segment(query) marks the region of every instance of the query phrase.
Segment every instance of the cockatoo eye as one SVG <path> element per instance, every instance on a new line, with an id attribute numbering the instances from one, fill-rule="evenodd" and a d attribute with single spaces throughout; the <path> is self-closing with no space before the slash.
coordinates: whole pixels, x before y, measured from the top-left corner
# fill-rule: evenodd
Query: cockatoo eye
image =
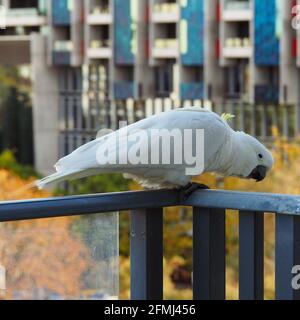
<path id="1" fill-rule="evenodd" d="M 263 157 L 263 155 L 262 154 L 258 154 L 258 158 L 262 159 Z"/>

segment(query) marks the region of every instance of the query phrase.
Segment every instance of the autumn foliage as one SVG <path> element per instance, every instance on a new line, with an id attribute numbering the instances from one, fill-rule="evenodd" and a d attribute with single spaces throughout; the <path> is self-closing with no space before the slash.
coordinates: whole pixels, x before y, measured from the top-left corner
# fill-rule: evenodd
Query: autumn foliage
<path id="1" fill-rule="evenodd" d="M 89 266 L 89 251 L 87 247 L 70 233 L 70 226 L 76 218 L 61 218 L 57 219 L 49 219 L 4 223 L 0 223 L 0 265 L 6 269 L 6 288 L 4 298 L 8 299 L 13 298 L 23 298 L 45 299 L 52 293 L 58 294 L 63 297 L 79 296 L 81 288 L 81 278 L 82 274 Z M 25 180 L 20 178 L 6 169 L 0 169 L 0 200 L 24 199 L 41 198 L 49 197 L 50 193 L 27 188 L 34 180 L 34 178 Z"/>

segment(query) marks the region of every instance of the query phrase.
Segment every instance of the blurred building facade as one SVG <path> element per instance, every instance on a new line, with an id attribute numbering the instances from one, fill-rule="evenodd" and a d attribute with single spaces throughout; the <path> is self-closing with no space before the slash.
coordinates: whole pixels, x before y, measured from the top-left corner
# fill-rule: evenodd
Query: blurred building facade
<path id="1" fill-rule="evenodd" d="M 0 19 L 2 20 L 0 24 L 0 61 L 1 65 L 29 64 L 31 60 L 30 45 L 30 36 L 33 32 L 37 32 L 41 34 L 45 33 L 47 23 L 46 10 L 46 0 L 26 0 L 22 1 L 14 0 L 0 0 L 1 14 Z"/>
<path id="2" fill-rule="evenodd" d="M 42 173 L 48 173 L 49 166 L 57 158 L 60 104 L 66 103 L 83 106 L 104 101 L 140 100 L 162 98 L 169 98 L 174 101 L 201 100 L 222 102 L 227 100 L 275 104 L 282 103 L 299 104 L 300 80 L 300 32 L 292 28 L 292 21 L 298 13 L 293 10 L 298 0 L 39 0 L 3 0 L 2 4 L 7 7 L 7 28 L 0 31 L 0 61 L 6 63 L 32 63 L 35 113 L 35 148 L 38 155 L 37 166 Z M 48 156 L 48 150 L 54 153 Z"/>

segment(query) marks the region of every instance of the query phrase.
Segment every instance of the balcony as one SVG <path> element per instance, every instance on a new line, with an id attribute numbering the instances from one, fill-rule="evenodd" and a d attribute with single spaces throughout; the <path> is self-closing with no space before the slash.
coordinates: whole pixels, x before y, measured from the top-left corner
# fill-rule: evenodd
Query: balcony
<path id="1" fill-rule="evenodd" d="M 112 16 L 109 10 L 109 7 L 95 7 L 92 11 L 87 17 L 87 23 L 90 25 L 110 25 L 112 22 Z"/>
<path id="2" fill-rule="evenodd" d="M 87 51 L 87 54 L 88 58 L 93 59 L 110 59 L 112 56 L 112 50 L 110 46 L 110 41 L 108 40 L 93 40 L 92 42 L 91 40 L 90 46 Z"/>
<path id="3" fill-rule="evenodd" d="M 177 3 L 163 3 L 159 4 L 155 4 L 153 9 L 151 18 L 151 22 L 156 23 L 175 23 L 179 22 L 180 18 L 180 11 L 179 7 Z"/>
<path id="4" fill-rule="evenodd" d="M 177 39 L 156 39 L 154 43 L 154 47 L 152 50 L 152 54 L 153 58 L 160 59 L 177 58 L 179 55 L 179 43 Z"/>
<path id="5" fill-rule="evenodd" d="M 54 65 L 70 65 L 71 63 L 71 54 L 74 49 L 74 45 L 72 41 L 68 40 L 59 40 L 54 43 L 53 56 L 53 61 Z"/>
<path id="6" fill-rule="evenodd" d="M 251 57 L 253 53 L 253 49 L 249 38 L 242 38 L 244 39 L 238 38 L 229 38 L 225 40 L 225 45 L 223 48 L 223 56 L 224 58 L 233 59 L 244 59 L 251 58 Z"/>
<path id="7" fill-rule="evenodd" d="M 264 299 L 264 213 L 274 214 L 276 219 L 275 242 L 275 281 L 276 299 L 280 300 L 285 299 L 290 300 L 299 299 L 299 293 L 291 287 L 291 282 L 293 275 L 291 271 L 294 266 L 299 264 L 300 245 L 299 241 L 300 219 L 300 197 L 284 195 L 207 190 L 195 192 L 188 200 L 182 201 L 178 191 L 131 192 L 98 195 L 82 196 L 0 203 L 0 222 L 20 221 L 79 215 L 84 216 L 118 211 L 131 210 L 131 280 L 131 300 L 161 300 L 163 296 L 163 208 L 179 206 L 193 207 L 193 300 L 224 300 L 226 289 L 226 250 L 225 213 L 227 209 L 239 211 L 239 299 L 244 300 Z M 27 271 L 31 269 L 30 264 Z"/>
<path id="8" fill-rule="evenodd" d="M 222 14 L 222 18 L 223 20 L 228 22 L 243 21 L 251 21 L 253 18 L 253 13 L 251 9 L 250 2 L 251 1 L 227 1 L 226 3 L 225 1 L 225 6 L 224 10 Z"/>
<path id="9" fill-rule="evenodd" d="M 16 27 L 20 26 L 25 27 L 37 27 L 42 26 L 46 24 L 46 17 L 40 14 L 38 10 L 35 8 L 24 8 L 20 9 L 10 9 L 7 11 L 6 22 L 6 26 L 9 27 Z"/>
<path id="10" fill-rule="evenodd" d="M 67 52 L 65 51 L 70 52 L 74 50 L 74 46 L 72 41 L 68 40 L 57 40 L 59 41 L 55 41 L 54 46 L 54 51 Z"/>

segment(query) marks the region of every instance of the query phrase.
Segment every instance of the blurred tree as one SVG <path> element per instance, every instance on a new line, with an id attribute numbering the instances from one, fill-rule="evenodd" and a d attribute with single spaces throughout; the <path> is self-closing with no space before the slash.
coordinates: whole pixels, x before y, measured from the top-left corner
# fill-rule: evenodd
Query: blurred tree
<path id="1" fill-rule="evenodd" d="M 31 86 L 29 80 L 21 77 L 18 68 L 12 67 L 0 67 L 0 150 L 9 149 L 13 151 L 20 162 L 26 164 L 33 164 L 33 140 L 32 117 L 32 111 L 30 95 L 30 90 Z"/>
<path id="2" fill-rule="evenodd" d="M 49 219 L 30 221 L 7 223 L 0 223 L 0 263 L 6 270 L 6 277 L 7 283 L 6 298 L 11 298 L 17 294 L 25 294 L 25 298 L 38 298 L 39 290 L 36 291 L 32 289 L 42 289 L 43 298 L 46 294 L 56 293 L 63 297 L 79 296 L 83 285 L 82 281 L 82 277 L 92 264 L 90 251 L 82 240 L 74 236 L 70 229 L 73 224 L 78 218 L 69 218 Z M 0 171 L 0 200 L 10 200 L 40 198 L 50 197 L 50 193 L 27 187 L 36 179 L 32 178 L 23 179 L 11 171 L 2 168 Z M 0 167 L 16 165 L 12 156 L 8 151 L 0 157 Z M 22 166 L 18 165 L 16 172 L 20 172 Z M 29 295 L 37 294 L 33 297 Z M 27 173 L 27 167 L 24 171 Z"/>
<path id="3" fill-rule="evenodd" d="M 0 155 L 0 168 L 2 169 L 6 169 L 10 171 L 18 176 L 23 179 L 34 178 L 32 177 L 38 178 L 38 174 L 31 166 L 27 165 L 22 165 L 17 162 L 16 158 L 13 153 L 9 150 L 4 150 Z"/>
<path id="4" fill-rule="evenodd" d="M 49 294 L 55 293 L 65 298 L 75 296 L 80 296 L 82 275 L 88 268 L 90 263 L 89 259 L 90 255 L 86 246 L 75 238 L 71 236 L 69 229 L 74 218 L 62 218 L 56 219 L 37 220 L 28 222 L 3 223 L 0 227 L 0 264 L 6 268 L 7 293 L 14 297 L 18 293 L 24 293 L 23 298 L 30 299 L 36 299 L 40 297 L 31 295 L 37 290 L 33 289 L 43 289 L 43 300 Z"/>

